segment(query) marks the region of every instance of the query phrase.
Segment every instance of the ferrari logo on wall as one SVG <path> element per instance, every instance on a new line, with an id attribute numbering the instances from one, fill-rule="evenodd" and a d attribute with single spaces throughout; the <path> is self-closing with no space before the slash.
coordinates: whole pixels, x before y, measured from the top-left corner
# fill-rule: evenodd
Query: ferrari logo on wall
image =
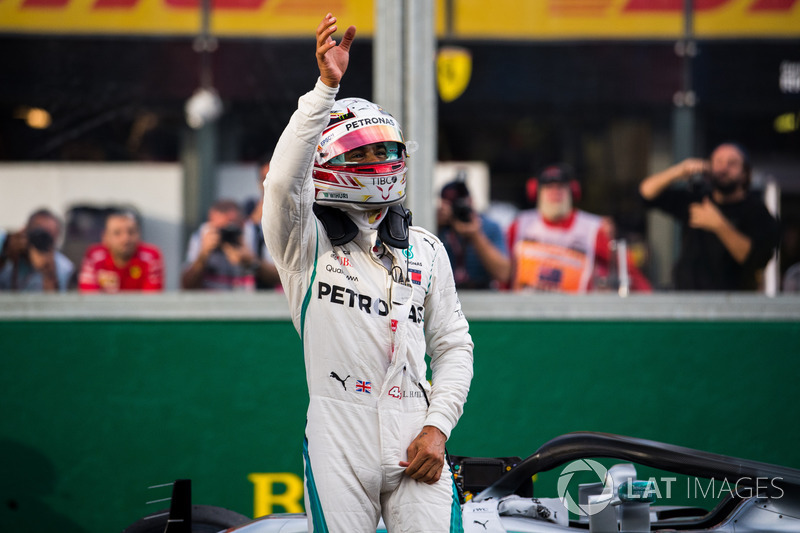
<path id="1" fill-rule="evenodd" d="M 459 97 L 466 89 L 470 81 L 472 66 L 472 61 L 471 54 L 467 49 L 458 47 L 444 47 L 439 50 L 437 58 L 437 81 L 438 91 L 441 98 L 445 103 L 453 101 Z"/>

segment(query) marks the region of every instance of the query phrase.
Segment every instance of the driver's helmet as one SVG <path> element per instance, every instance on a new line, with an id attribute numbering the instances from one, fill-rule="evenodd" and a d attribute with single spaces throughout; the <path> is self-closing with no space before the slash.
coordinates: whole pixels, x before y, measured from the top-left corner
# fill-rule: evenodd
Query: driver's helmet
<path id="1" fill-rule="evenodd" d="M 397 120 L 379 106 L 362 98 L 347 98 L 335 102 L 330 113 L 330 122 L 322 134 L 316 151 L 313 174 L 316 202 L 323 205 L 340 206 L 348 205 L 363 209 L 373 209 L 402 202 L 405 196 L 406 182 L 406 150 L 404 138 Z M 386 160 L 376 163 L 345 163 L 345 153 L 356 148 L 374 143 L 384 143 L 387 155 Z"/>

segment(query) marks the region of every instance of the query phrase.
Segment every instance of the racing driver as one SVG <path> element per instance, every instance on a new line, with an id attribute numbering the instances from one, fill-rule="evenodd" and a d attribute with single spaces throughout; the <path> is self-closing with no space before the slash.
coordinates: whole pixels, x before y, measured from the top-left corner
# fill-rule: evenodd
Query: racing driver
<path id="1" fill-rule="evenodd" d="M 397 121 L 375 104 L 356 97 L 334 101 L 347 66 L 356 28 L 350 25 L 338 45 L 331 37 L 337 29 L 335 17 L 328 13 L 316 30 L 316 54 L 320 76 L 313 90 L 299 98 L 299 104 L 277 144 L 266 180 L 262 222 L 266 243 L 275 261 L 291 310 L 293 322 L 302 340 L 309 393 L 305 446 L 305 502 L 309 517 L 309 532 L 374 532 L 382 514 L 389 532 L 411 533 L 461 531 L 460 511 L 449 467 L 444 462 L 445 443 L 463 410 L 472 376 L 472 343 L 457 295 L 448 258 L 441 242 L 430 232 L 410 225 L 410 214 L 402 205 L 406 184 L 405 143 Z M 432 382 L 427 382 L 425 354 L 430 355 Z"/>

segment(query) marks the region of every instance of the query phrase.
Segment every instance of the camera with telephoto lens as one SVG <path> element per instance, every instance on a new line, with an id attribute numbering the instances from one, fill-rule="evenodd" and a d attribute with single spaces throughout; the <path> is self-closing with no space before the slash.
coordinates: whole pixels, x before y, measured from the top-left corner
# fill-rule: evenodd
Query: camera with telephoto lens
<path id="1" fill-rule="evenodd" d="M 713 174 L 709 171 L 705 171 L 692 175 L 687 181 L 687 188 L 694 198 L 701 198 L 710 195 L 713 189 Z"/>
<path id="2" fill-rule="evenodd" d="M 229 225 L 224 227 L 220 231 L 220 243 L 227 243 L 232 245 L 237 246 L 241 245 L 242 229 L 239 225 Z"/>
<path id="3" fill-rule="evenodd" d="M 473 211 L 469 197 L 455 199 L 452 203 L 452 207 L 453 217 L 457 220 L 467 223 L 471 221 Z"/>
<path id="4" fill-rule="evenodd" d="M 53 250 L 55 244 L 53 236 L 47 231 L 41 228 L 33 228 L 26 233 L 29 246 L 43 253 L 49 252 Z"/>

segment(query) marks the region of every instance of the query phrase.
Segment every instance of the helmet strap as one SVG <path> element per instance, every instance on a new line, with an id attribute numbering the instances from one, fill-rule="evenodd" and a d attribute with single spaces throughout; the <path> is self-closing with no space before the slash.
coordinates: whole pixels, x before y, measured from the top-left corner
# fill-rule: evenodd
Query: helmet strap
<path id="1" fill-rule="evenodd" d="M 357 226 L 344 211 L 333 207 L 321 205 L 315 202 L 312 208 L 314 213 L 321 222 L 327 235 L 333 245 L 338 246 L 346 244 L 351 241 L 357 236 L 359 231 Z"/>
<path id="2" fill-rule="evenodd" d="M 407 249 L 409 245 L 409 229 L 412 217 L 411 212 L 401 205 L 396 204 L 389 207 L 385 217 L 378 229 L 378 235 L 382 242 L 396 248 L 403 249 Z"/>
<path id="3" fill-rule="evenodd" d="M 321 221 L 325 231 L 333 245 L 340 246 L 349 243 L 358 235 L 358 228 L 355 222 L 342 210 L 329 206 L 324 206 L 315 202 L 312 208 L 315 215 Z M 388 208 L 385 218 L 378 227 L 378 236 L 382 242 L 395 248 L 407 249 L 409 245 L 409 227 L 411 223 L 411 212 L 400 205 L 393 205 Z"/>

